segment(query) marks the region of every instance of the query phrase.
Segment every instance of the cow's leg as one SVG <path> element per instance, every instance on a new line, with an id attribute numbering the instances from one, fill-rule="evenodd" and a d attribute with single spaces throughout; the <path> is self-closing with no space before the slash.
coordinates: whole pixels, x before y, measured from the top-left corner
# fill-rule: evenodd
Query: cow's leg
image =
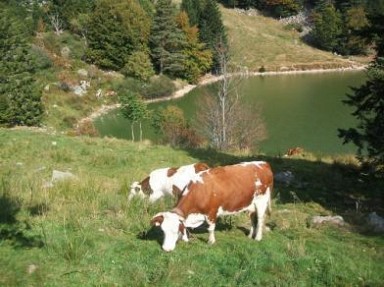
<path id="1" fill-rule="evenodd" d="M 264 226 L 265 215 L 268 208 L 269 208 L 270 202 L 270 192 L 269 188 L 268 188 L 265 194 L 259 195 L 255 198 L 255 202 L 257 211 L 257 227 L 255 240 L 260 241 L 262 238 L 262 233 Z"/>
<path id="2" fill-rule="evenodd" d="M 255 212 L 251 212 L 250 215 L 251 223 L 251 227 L 248 237 L 252 239 L 253 238 L 255 237 L 256 228 L 257 224 L 257 213 Z"/>
<path id="3" fill-rule="evenodd" d="M 216 240 L 215 241 L 214 229 L 215 231 L 215 227 L 216 223 L 215 225 L 216 220 L 215 219 L 213 220 L 208 219 L 206 220 L 209 226 L 208 225 L 209 238 L 208 243 L 210 244 L 214 244 Z"/>

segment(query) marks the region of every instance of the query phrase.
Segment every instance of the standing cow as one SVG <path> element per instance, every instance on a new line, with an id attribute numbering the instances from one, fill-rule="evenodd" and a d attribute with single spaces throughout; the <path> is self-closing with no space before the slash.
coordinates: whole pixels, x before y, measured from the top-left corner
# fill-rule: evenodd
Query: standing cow
<path id="1" fill-rule="evenodd" d="M 204 222 L 204 219 L 208 223 L 209 239 L 209 243 L 213 244 L 215 240 L 214 232 L 217 218 L 222 215 L 229 215 L 244 211 L 249 211 L 252 224 L 249 237 L 260 241 L 262 238 L 262 233 L 266 211 L 271 211 L 271 194 L 273 187 L 273 174 L 268 163 L 261 161 L 256 161 L 252 162 L 246 162 L 235 165 L 213 168 L 199 173 L 197 177 L 188 185 L 182 194 L 176 206 L 173 210 L 156 214 L 152 219 L 151 223 L 156 226 L 160 226 L 164 233 L 164 241 L 162 247 L 164 251 L 173 251 L 179 238 L 188 241 L 185 228 L 188 227 L 195 227 Z"/>
<path id="2" fill-rule="evenodd" d="M 150 202 L 153 202 L 168 194 L 175 196 L 179 196 L 181 192 L 196 175 L 196 174 L 209 168 L 208 164 L 202 163 L 193 164 L 182 166 L 178 168 L 165 168 L 157 169 L 151 172 L 148 177 L 147 177 L 139 183 L 140 182 L 134 182 L 131 186 L 130 196 L 127 198 L 132 199 L 133 196 L 138 195 L 142 197 L 149 196 Z"/>

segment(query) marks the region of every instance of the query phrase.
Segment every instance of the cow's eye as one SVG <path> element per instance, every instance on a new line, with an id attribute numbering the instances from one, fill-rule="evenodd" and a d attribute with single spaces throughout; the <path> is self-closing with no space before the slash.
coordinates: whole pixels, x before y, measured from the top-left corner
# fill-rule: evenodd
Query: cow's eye
<path id="1" fill-rule="evenodd" d="M 139 187 L 135 187 L 135 191 L 138 192 L 140 191 L 140 188 Z"/>

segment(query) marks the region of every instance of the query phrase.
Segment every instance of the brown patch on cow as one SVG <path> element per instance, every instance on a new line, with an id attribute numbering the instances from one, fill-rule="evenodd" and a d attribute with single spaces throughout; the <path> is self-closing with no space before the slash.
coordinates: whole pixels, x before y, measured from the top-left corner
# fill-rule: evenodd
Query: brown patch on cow
<path id="1" fill-rule="evenodd" d="M 159 215 L 153 218 L 152 219 L 150 223 L 152 225 L 160 226 L 164 220 L 164 216 L 163 215 Z"/>
<path id="2" fill-rule="evenodd" d="M 248 206 L 252 201 L 255 194 L 264 194 L 269 186 L 272 192 L 273 184 L 273 175 L 269 163 L 258 165 L 238 165 L 213 168 L 207 173 L 202 173 L 202 179 L 203 183 L 193 183 L 188 186 L 188 193 L 179 200 L 177 207 L 187 216 L 192 213 L 199 213 L 207 215 L 210 220 L 214 222 L 216 221 L 217 212 L 220 207 L 229 212 L 236 212 Z M 261 185 L 256 187 L 256 181 L 260 181 Z"/>
<path id="3" fill-rule="evenodd" d="M 199 173 L 198 172 L 206 170 L 210 168 L 207 164 L 203 163 L 196 163 L 195 165 L 194 163 L 195 173 Z"/>
<path id="4" fill-rule="evenodd" d="M 183 223 L 181 221 L 179 224 L 179 232 L 183 234 L 184 234 L 185 230 L 185 227 Z"/>
<path id="5" fill-rule="evenodd" d="M 167 177 L 171 177 L 177 172 L 179 168 L 169 168 L 167 172 Z"/>
<path id="6" fill-rule="evenodd" d="M 153 189 L 152 191 L 150 184 L 149 183 L 150 178 L 149 176 L 147 177 L 140 183 L 142 190 L 144 194 L 149 195 L 153 193 Z"/>
<path id="7" fill-rule="evenodd" d="M 182 190 L 180 190 L 177 186 L 173 185 L 172 186 L 172 192 L 174 196 L 178 199 L 180 196 L 182 192 Z"/>

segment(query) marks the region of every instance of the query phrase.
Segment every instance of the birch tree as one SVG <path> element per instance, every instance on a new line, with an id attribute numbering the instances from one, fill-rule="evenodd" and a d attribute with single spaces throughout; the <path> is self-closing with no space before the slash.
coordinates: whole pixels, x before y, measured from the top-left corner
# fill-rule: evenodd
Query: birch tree
<path id="1" fill-rule="evenodd" d="M 219 55 L 220 69 L 222 73 L 218 88 L 213 94 L 205 95 L 199 103 L 199 111 L 197 114 L 197 128 L 204 137 L 208 139 L 209 145 L 220 150 L 227 150 L 234 149 L 241 150 L 253 148 L 257 143 L 266 138 L 266 131 L 264 123 L 262 119 L 259 107 L 247 107 L 244 102 L 243 96 L 239 91 L 242 80 L 246 77 L 246 73 L 239 69 L 231 69 L 229 63 L 225 45 L 217 48 L 217 54 Z"/>

